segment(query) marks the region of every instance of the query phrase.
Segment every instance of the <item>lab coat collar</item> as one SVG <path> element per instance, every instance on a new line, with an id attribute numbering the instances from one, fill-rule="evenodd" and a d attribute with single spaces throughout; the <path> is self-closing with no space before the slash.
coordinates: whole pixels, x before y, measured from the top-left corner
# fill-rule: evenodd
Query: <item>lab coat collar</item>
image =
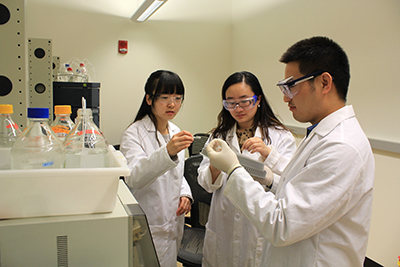
<path id="1" fill-rule="evenodd" d="M 226 139 L 227 143 L 232 145 L 231 146 L 237 151 L 234 152 L 240 153 L 240 149 L 237 136 L 236 133 L 237 128 L 237 124 L 235 123 L 234 127 L 233 127 L 228 131 Z M 261 132 L 259 127 L 257 127 L 255 132 L 254 137 L 258 137 L 261 138 Z"/>
<path id="2" fill-rule="evenodd" d="M 304 137 L 298 146 L 292 158 L 284 170 L 289 170 L 293 167 L 289 167 L 297 161 L 297 158 L 301 157 L 303 151 L 308 144 L 313 139 L 314 135 L 318 135 L 324 137 L 337 127 L 338 124 L 345 120 L 355 116 L 355 114 L 352 106 L 350 105 L 342 108 L 330 114 L 320 121 L 316 127 L 312 130 L 308 136 Z M 281 188 L 283 183 L 279 183 L 277 191 Z"/>
<path id="3" fill-rule="evenodd" d="M 330 114 L 320 121 L 319 123 L 310 134 L 310 135 L 314 135 L 311 133 L 317 134 L 323 137 L 330 133 L 339 123 L 345 120 L 355 116 L 355 113 L 353 109 L 352 105 L 348 105 Z"/>
<path id="4" fill-rule="evenodd" d="M 156 128 L 153 122 L 147 114 L 142 120 L 143 124 L 145 128 L 148 132 L 155 132 L 156 130 Z"/>

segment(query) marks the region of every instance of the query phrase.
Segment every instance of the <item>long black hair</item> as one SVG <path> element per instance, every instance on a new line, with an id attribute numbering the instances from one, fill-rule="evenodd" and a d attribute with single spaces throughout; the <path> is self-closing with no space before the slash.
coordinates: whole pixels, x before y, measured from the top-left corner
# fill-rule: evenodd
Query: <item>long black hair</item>
<path id="1" fill-rule="evenodd" d="M 167 70 L 157 70 L 150 75 L 145 85 L 145 94 L 138 112 L 133 122 L 133 123 L 142 119 L 147 115 L 148 115 L 154 124 L 157 130 L 157 119 L 153 113 L 152 108 L 158 95 L 163 94 L 175 94 L 182 95 L 182 102 L 183 100 L 185 91 L 183 83 L 179 76 L 175 73 Z M 146 100 L 146 95 L 148 95 L 151 101 L 151 105 L 148 104 Z M 156 138 L 157 136 L 157 131 L 156 132 Z"/>
<path id="2" fill-rule="evenodd" d="M 267 139 L 268 143 L 272 143 L 269 134 L 268 127 L 274 126 L 277 129 L 284 130 L 288 130 L 279 120 L 275 115 L 272 110 L 263 92 L 261 85 L 259 81 L 255 75 L 251 73 L 246 71 L 241 72 L 237 72 L 230 75 L 224 83 L 222 89 L 222 99 L 225 100 L 226 98 L 226 92 L 228 88 L 232 85 L 243 82 L 250 86 L 251 89 L 254 93 L 260 100 L 260 95 L 261 97 L 259 107 L 254 117 L 254 123 L 252 127 L 253 131 L 260 127 L 262 136 L 263 139 Z M 232 116 L 229 111 L 224 108 L 223 107 L 218 116 L 218 122 L 217 127 L 213 129 L 212 137 L 214 138 L 219 137 L 225 140 L 228 132 L 237 122 Z"/>

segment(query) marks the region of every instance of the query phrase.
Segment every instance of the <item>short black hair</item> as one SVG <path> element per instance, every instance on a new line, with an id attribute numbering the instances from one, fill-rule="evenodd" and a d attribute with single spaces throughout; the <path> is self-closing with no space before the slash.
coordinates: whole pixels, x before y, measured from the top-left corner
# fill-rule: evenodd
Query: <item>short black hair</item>
<path id="1" fill-rule="evenodd" d="M 298 42 L 291 46 L 287 50 L 282 56 L 279 61 L 283 63 L 295 62 L 299 62 L 299 71 L 305 75 L 318 71 L 325 71 L 330 73 L 334 80 L 333 81 L 335 85 L 339 96 L 342 100 L 346 101 L 350 77 L 350 68 L 347 56 L 342 47 L 332 40 L 326 37 L 317 36 L 311 38 L 305 39 Z"/>

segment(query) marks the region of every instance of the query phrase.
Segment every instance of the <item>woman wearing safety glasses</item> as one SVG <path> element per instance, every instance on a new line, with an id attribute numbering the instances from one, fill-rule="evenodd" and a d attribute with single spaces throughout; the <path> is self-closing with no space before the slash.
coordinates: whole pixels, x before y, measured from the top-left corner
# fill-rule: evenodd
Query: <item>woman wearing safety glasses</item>
<path id="1" fill-rule="evenodd" d="M 176 266 L 177 253 L 182 239 L 184 222 L 184 214 L 189 212 L 191 208 L 192 197 L 190 188 L 186 180 L 183 176 L 184 168 L 184 151 L 194 140 L 192 134 L 186 131 L 181 131 L 177 126 L 170 122 L 180 110 L 184 97 L 184 86 L 178 75 L 170 71 L 158 70 L 150 75 L 145 86 L 145 94 L 140 108 L 133 123 L 126 129 L 122 135 L 120 150 L 124 154 L 132 174 L 124 179 L 147 217 L 158 257 L 161 267 L 167 267 Z"/>
<path id="2" fill-rule="evenodd" d="M 279 175 L 283 170 L 295 151 L 295 141 L 293 136 L 274 114 L 264 94 L 261 86 L 256 76 L 251 73 L 243 71 L 232 74 L 225 82 L 222 89 L 223 107 L 218 116 L 218 125 L 212 132 L 210 139 L 219 138 L 224 139 L 235 152 L 245 155 L 264 164 L 268 176 L 263 180 L 259 181 L 264 190 L 276 190 L 277 181 L 273 183 L 274 179 L 279 179 Z M 207 224 L 203 250 L 203 266 L 259 266 L 261 256 L 267 245 L 266 240 L 261 236 L 253 225 L 223 194 L 228 175 L 216 169 L 209 164 L 209 159 L 205 156 L 199 168 L 198 182 L 206 190 L 213 193 L 209 216 Z"/>

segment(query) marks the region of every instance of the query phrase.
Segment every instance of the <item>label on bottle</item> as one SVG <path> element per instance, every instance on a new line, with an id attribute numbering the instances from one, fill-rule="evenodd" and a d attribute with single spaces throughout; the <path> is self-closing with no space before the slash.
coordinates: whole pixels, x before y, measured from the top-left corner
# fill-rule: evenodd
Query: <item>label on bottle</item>
<path id="1" fill-rule="evenodd" d="M 16 129 L 17 131 L 19 127 L 18 126 L 16 123 L 11 124 L 13 125 L 9 124 L 5 127 L 8 129 L 10 129 L 12 127 Z"/>
<path id="2" fill-rule="evenodd" d="M 54 161 L 50 161 L 52 162 L 47 162 L 42 164 L 43 167 L 48 167 L 53 165 L 54 163 Z"/>
<path id="3" fill-rule="evenodd" d="M 68 168 L 102 168 L 107 167 L 108 163 L 107 158 L 107 154 L 103 153 L 98 153 L 92 154 L 85 152 L 79 152 L 81 153 L 71 154 L 66 153 L 66 162 L 65 167 Z"/>
<path id="4" fill-rule="evenodd" d="M 53 132 L 57 135 L 56 136 L 62 139 L 66 137 L 69 133 L 70 131 L 69 127 L 60 125 L 57 125 L 52 127 Z"/>
<path id="5" fill-rule="evenodd" d="M 85 134 L 90 134 L 101 135 L 101 133 L 97 131 L 90 129 L 88 130 L 87 131 L 86 129 Z M 77 133 L 79 136 L 83 134 L 83 131 L 80 131 Z"/>
<path id="6" fill-rule="evenodd" d="M 58 125 L 54 126 L 53 125 L 52 130 L 55 131 L 53 132 L 57 134 L 58 133 L 64 133 L 68 134 L 70 131 L 69 127 Z"/>

